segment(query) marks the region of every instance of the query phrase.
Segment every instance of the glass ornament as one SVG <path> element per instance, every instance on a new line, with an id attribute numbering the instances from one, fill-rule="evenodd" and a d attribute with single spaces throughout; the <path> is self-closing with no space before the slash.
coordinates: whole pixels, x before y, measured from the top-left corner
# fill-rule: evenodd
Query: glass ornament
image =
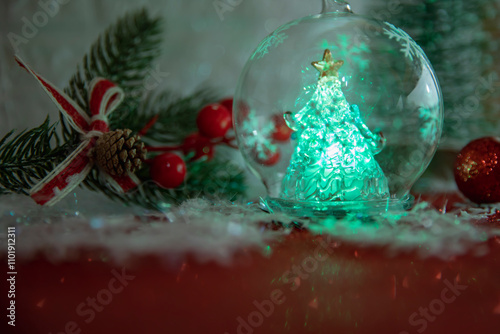
<path id="1" fill-rule="evenodd" d="M 433 69 L 422 49 L 402 30 L 389 23 L 378 21 L 352 13 L 350 5 L 343 1 L 325 0 L 322 13 L 293 21 L 280 27 L 261 42 L 249 59 L 239 79 L 233 106 L 233 121 L 240 149 L 249 167 L 262 181 L 267 189 L 268 197 L 262 201 L 268 210 L 285 212 L 302 216 L 343 215 L 349 212 L 375 212 L 409 208 L 413 202 L 410 190 L 429 164 L 437 148 L 443 125 L 443 105 L 441 91 Z M 289 139 L 276 133 L 283 128 L 275 120 L 282 117 L 293 132 Z"/>

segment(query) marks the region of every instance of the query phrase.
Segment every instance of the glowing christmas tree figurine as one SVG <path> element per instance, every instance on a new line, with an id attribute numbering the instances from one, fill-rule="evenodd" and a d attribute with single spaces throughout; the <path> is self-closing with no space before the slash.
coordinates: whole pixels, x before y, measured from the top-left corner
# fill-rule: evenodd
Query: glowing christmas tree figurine
<path id="1" fill-rule="evenodd" d="M 348 103 L 341 89 L 341 82 L 338 77 L 338 71 L 344 62 L 334 60 L 330 50 L 326 50 L 322 61 L 311 63 L 321 74 L 315 91 L 311 99 L 304 108 L 295 113 L 288 112 L 284 116 L 290 128 L 296 131 L 296 147 L 282 185 L 281 198 L 296 201 L 351 201 L 384 199 L 389 197 L 388 181 L 373 155 L 379 154 L 386 145 L 383 135 L 373 134 L 361 118 L 358 106 Z"/>

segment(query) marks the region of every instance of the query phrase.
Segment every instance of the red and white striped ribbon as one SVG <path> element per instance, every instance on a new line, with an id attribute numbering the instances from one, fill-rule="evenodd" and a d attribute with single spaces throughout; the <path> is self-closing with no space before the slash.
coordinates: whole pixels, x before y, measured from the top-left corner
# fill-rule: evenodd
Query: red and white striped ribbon
<path id="1" fill-rule="evenodd" d="M 93 165 L 90 154 L 99 136 L 110 131 L 107 116 L 117 108 L 124 98 L 124 92 L 111 81 L 101 78 L 97 78 L 91 81 L 89 88 L 89 106 L 91 117 L 75 102 L 62 91 L 33 71 L 20 57 L 16 56 L 16 60 L 18 64 L 32 74 L 63 115 L 68 124 L 81 134 L 81 144 L 61 163 L 57 167 L 30 190 L 30 195 L 38 204 L 50 206 L 56 203 L 69 193 L 85 179 L 92 169 Z M 136 187 L 140 182 L 133 172 L 123 176 L 112 176 L 101 170 L 100 172 L 113 189 L 120 193 L 124 193 Z"/>

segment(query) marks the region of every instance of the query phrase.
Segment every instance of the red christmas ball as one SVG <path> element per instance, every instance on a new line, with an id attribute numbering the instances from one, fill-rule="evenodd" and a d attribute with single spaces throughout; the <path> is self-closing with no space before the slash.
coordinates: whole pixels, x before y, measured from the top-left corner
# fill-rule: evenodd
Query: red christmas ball
<path id="1" fill-rule="evenodd" d="M 490 137 L 485 137 L 473 141 L 463 148 L 456 158 L 454 172 L 455 180 L 459 189 L 467 198 L 476 203 L 493 203 L 500 202 L 500 142 L 498 138 Z"/>
<path id="2" fill-rule="evenodd" d="M 217 138 L 224 137 L 227 132 L 232 126 L 232 117 L 230 112 L 227 108 L 220 104 L 211 104 L 204 107 L 198 114 L 196 122 L 200 133 L 204 136 L 210 138 Z"/>
<path id="3" fill-rule="evenodd" d="M 192 161 L 197 160 L 201 158 L 205 158 L 210 161 L 213 157 L 215 152 L 214 148 L 214 144 L 210 140 L 210 139 L 203 136 L 198 133 L 194 133 L 185 138 L 183 145 L 183 154 L 188 155 L 194 151 L 194 155 L 191 159 Z"/>
<path id="4" fill-rule="evenodd" d="M 277 141 L 285 142 L 289 140 L 293 131 L 293 130 L 288 127 L 285 120 L 282 115 L 275 115 L 271 118 L 275 126 L 275 130 L 272 135 L 272 138 Z"/>
<path id="5" fill-rule="evenodd" d="M 182 158 L 177 155 L 173 153 L 165 153 L 155 157 L 151 164 L 150 173 L 151 179 L 157 183 L 160 187 L 169 189 L 178 187 L 184 182 L 186 174 L 186 167 L 185 163 Z"/>

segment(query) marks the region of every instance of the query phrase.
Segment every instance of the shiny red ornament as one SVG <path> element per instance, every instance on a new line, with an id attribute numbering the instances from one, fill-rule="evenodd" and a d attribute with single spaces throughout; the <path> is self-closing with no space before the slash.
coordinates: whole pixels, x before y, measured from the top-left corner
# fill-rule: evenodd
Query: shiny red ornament
<path id="1" fill-rule="evenodd" d="M 179 186 L 184 182 L 186 175 L 186 166 L 184 161 L 177 155 L 173 153 L 164 153 L 154 158 L 151 164 L 150 173 L 151 179 L 157 183 L 160 187 L 170 189 L 175 188 Z"/>
<path id="2" fill-rule="evenodd" d="M 230 112 L 227 108 L 220 104 L 211 104 L 204 107 L 198 114 L 196 122 L 200 133 L 204 136 L 208 138 L 217 138 L 224 137 L 227 132 L 232 126 L 232 117 Z"/>
<path id="3" fill-rule="evenodd" d="M 202 158 L 206 158 L 207 160 L 211 160 L 214 156 L 215 151 L 214 148 L 214 144 L 210 140 L 210 139 L 203 136 L 198 133 L 194 133 L 185 138 L 182 146 L 183 152 L 186 156 L 194 152 L 194 156 L 191 159 L 191 161 L 197 160 Z"/>
<path id="4" fill-rule="evenodd" d="M 500 141 L 494 137 L 485 137 L 473 141 L 463 148 L 456 158 L 454 172 L 455 180 L 459 189 L 467 198 L 476 203 L 493 203 L 500 202 Z"/>
<path id="5" fill-rule="evenodd" d="M 293 131 L 293 130 L 288 127 L 285 120 L 282 115 L 275 115 L 271 118 L 275 126 L 275 130 L 272 135 L 272 138 L 277 141 L 281 142 L 285 142 L 289 140 Z"/>

